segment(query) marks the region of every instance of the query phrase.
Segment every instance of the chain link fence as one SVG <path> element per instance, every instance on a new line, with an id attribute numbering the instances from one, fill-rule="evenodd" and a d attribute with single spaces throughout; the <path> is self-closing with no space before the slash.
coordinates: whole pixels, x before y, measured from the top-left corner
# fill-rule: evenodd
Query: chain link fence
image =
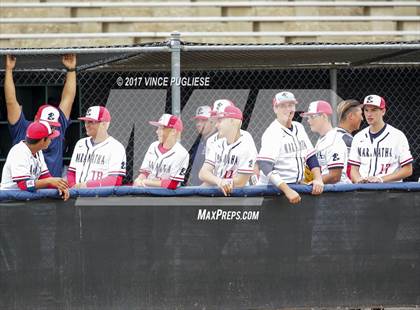
<path id="1" fill-rule="evenodd" d="M 190 151 L 199 139 L 193 119 L 196 108 L 201 105 L 212 105 L 215 100 L 224 98 L 232 100 L 244 113 L 243 128 L 252 133 L 258 149 L 262 134 L 275 117 L 272 108 L 272 97 L 281 90 L 293 91 L 299 102 L 294 120 L 302 121 L 313 143 L 318 137 L 310 132 L 307 122 L 299 117 L 300 112 L 306 110 L 311 101 L 323 99 L 335 105 L 344 99 L 352 98 L 361 101 L 367 94 L 377 94 L 383 96 L 389 105 L 385 121 L 402 130 L 408 138 L 413 156 L 416 160 L 420 154 L 419 126 L 420 104 L 420 68 L 418 63 L 407 63 L 374 65 L 370 62 L 362 66 L 340 65 L 333 61 L 328 64 L 319 61 L 318 48 L 313 48 L 314 61 L 311 62 L 311 45 L 307 45 L 301 59 L 292 52 L 290 57 L 282 52 L 266 52 L 263 46 L 253 45 L 251 55 L 246 46 L 235 46 L 240 52 L 230 49 L 223 51 L 223 46 L 217 45 L 217 52 L 212 51 L 212 46 L 198 46 L 204 48 L 196 53 L 181 50 L 181 76 L 175 77 L 171 73 L 171 49 L 155 51 L 156 46 L 169 47 L 169 43 L 143 45 L 141 51 L 119 52 L 113 50 L 91 54 L 88 49 L 78 51 L 78 84 L 77 95 L 71 115 L 72 123 L 66 134 L 65 164 L 68 164 L 76 141 L 85 135 L 83 124 L 76 120 L 92 105 L 106 105 L 113 116 L 109 133 L 126 146 L 128 175 L 125 181 L 129 183 L 135 178 L 148 146 L 157 139 L 155 128 L 149 125 L 148 121 L 158 119 L 162 113 L 171 113 L 174 102 L 172 94 L 174 84 L 179 84 L 180 91 L 179 106 L 185 129 L 182 135 L 182 144 Z M 18 67 L 14 75 L 18 98 L 28 119 L 33 118 L 39 105 L 47 102 L 58 105 L 65 76 L 57 52 L 41 56 L 25 54 L 21 51 L 24 55 L 18 57 Z M 1 169 L 10 146 L 3 88 L 0 100 L 0 161 Z M 415 173 L 411 180 L 417 180 L 420 170 L 415 160 Z M 375 49 L 367 50 L 363 55 L 371 57 Z M 3 86 L 4 74 L 1 70 L 0 81 Z M 3 50 L 1 54 L 8 54 L 8 50 Z M 60 54 L 69 52 L 63 49 Z M 332 59 L 339 56 L 331 54 Z M 198 45 L 189 44 L 190 48 Z M 292 64 L 287 63 L 292 58 Z"/>

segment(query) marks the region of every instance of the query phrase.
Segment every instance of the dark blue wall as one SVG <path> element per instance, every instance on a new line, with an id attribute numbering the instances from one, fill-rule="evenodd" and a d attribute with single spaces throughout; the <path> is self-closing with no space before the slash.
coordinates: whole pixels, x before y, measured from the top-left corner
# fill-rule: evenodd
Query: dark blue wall
<path id="1" fill-rule="evenodd" d="M 0 203 L 0 309 L 241 309 L 276 309 L 282 307 L 308 307 L 420 305 L 420 192 L 375 192 L 324 193 L 321 197 L 304 196 L 301 206 L 291 207 L 283 197 L 254 198 L 255 206 L 243 206 L 245 199 L 239 199 L 230 206 L 221 206 L 233 198 L 183 197 L 185 206 L 144 206 L 145 197 L 137 197 L 140 206 L 123 206 L 128 201 L 122 196 L 120 206 L 89 206 L 73 199 L 65 203 L 58 200 Z M 259 221 L 199 221 L 196 216 L 200 208 L 209 210 L 260 211 Z M 161 198 L 154 197 L 149 204 L 159 203 Z M 110 198 L 100 198 L 105 205 Z M 215 206 L 205 207 L 210 202 Z"/>

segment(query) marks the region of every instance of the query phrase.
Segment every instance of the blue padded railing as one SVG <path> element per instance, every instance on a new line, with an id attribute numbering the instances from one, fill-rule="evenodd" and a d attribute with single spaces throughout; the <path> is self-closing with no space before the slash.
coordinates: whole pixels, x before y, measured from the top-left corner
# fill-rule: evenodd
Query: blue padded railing
<path id="1" fill-rule="evenodd" d="M 182 197 L 191 196 L 202 196 L 219 197 L 224 195 L 217 187 L 181 187 L 175 190 L 171 190 L 162 188 L 143 188 L 127 186 L 119 187 L 107 187 L 87 189 L 70 189 L 71 198 L 84 197 L 97 197 L 120 196 L 134 195 L 145 196 L 178 196 Z M 326 185 L 323 192 L 340 192 L 363 191 L 385 191 L 389 190 L 398 191 L 420 191 L 420 182 L 400 182 L 396 183 L 374 184 L 346 184 Z M 57 190 L 53 189 L 42 189 L 32 193 L 19 190 L 0 190 L 0 201 L 26 201 L 43 199 L 48 198 L 60 198 Z M 248 186 L 250 187 L 238 188 L 233 191 L 232 196 L 239 197 L 274 196 L 283 194 L 278 189 L 272 186 Z M 312 187 L 307 185 L 289 185 L 296 191 L 303 194 L 310 194 Z"/>

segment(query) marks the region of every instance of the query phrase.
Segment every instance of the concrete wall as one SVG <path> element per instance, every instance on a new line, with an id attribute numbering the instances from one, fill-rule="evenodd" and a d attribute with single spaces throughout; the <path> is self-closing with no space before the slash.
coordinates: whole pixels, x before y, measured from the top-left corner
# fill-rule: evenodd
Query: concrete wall
<path id="1" fill-rule="evenodd" d="M 158 309 L 210 309 L 351 308 L 415 306 L 420 304 L 420 253 L 419 204 L 420 192 L 365 192 L 325 193 L 319 197 L 305 195 L 299 207 L 291 207 L 283 197 L 233 197 L 225 198 L 197 197 L 131 197 L 138 200 L 138 205 L 125 206 L 130 197 L 118 197 L 118 206 L 111 204 L 114 197 L 72 199 L 65 203 L 58 200 L 46 199 L 38 201 L 0 204 L 0 308 L 5 309 L 89 309 L 93 310 Z M 222 220 L 222 215 L 213 220 L 198 220 L 198 211 L 203 210 L 210 212 L 258 212 L 258 220 Z M 381 203 L 376 202 L 379 194 L 383 199 Z M 171 202 L 164 206 L 161 200 Z"/>

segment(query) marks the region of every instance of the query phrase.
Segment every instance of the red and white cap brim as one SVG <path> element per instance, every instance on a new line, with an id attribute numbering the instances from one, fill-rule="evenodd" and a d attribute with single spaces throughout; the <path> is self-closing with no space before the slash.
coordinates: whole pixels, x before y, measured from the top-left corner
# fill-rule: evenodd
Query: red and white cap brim
<path id="1" fill-rule="evenodd" d="M 193 117 L 193 119 L 207 120 L 211 117 L 201 116 L 197 116 Z"/>
<path id="2" fill-rule="evenodd" d="M 157 127 L 162 127 L 160 126 L 165 127 L 165 124 L 159 123 L 161 122 L 153 121 L 149 121 L 149 124 Z"/>

